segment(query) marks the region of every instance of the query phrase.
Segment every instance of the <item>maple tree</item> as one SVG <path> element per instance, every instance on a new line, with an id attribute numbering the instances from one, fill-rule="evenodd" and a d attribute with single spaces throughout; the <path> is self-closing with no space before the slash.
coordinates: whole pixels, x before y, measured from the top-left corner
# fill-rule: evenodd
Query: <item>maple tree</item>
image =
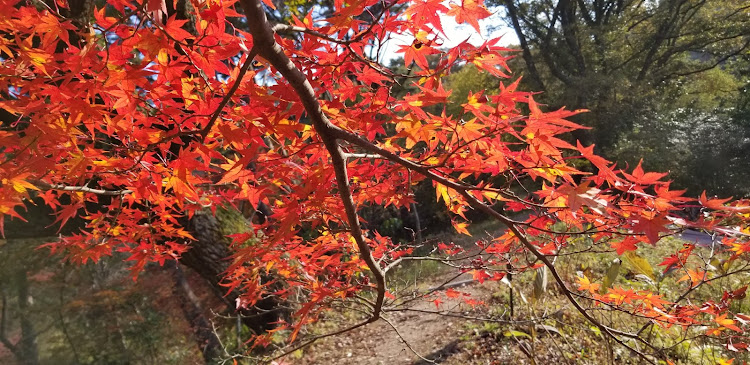
<path id="1" fill-rule="evenodd" d="M 0 226 L 24 218 L 25 201 L 34 200 L 54 211 L 56 222 L 63 226 L 75 218 L 84 220 L 86 226 L 48 246 L 81 264 L 118 251 L 127 253 L 135 276 L 147 263 L 181 259 L 197 251 L 204 221 L 230 207 L 267 205 L 274 211 L 266 222 L 230 234 L 226 249 L 231 259 L 221 270 L 224 291 L 241 293 L 234 298 L 238 308 L 254 308 L 270 298 L 303 298 L 284 323 L 259 328 L 253 342 L 257 347 L 270 343 L 272 333 L 288 328 L 289 346 L 278 351 L 283 355 L 320 338 L 374 323 L 408 300 L 397 296 L 387 288 L 387 276 L 403 261 L 429 259 L 451 263 L 466 255 L 472 262 L 457 267 L 482 282 L 536 269 L 546 270 L 572 307 L 604 335 L 651 362 L 668 359 L 670 344 L 653 342 L 644 334 L 649 326 L 699 332 L 708 340 L 724 343 L 728 351 L 748 351 L 747 316 L 732 304 L 743 299 L 746 286 L 723 287 L 721 296 L 708 296 L 701 289 L 718 280 L 748 273 L 749 202 L 687 197 L 671 188 L 664 174 L 617 167 L 593 153 L 593 147 L 569 142 L 569 133 L 584 128 L 565 119 L 582 110 L 543 111 L 530 93 L 517 90 L 518 80 L 502 83 L 498 90 L 468 95 L 460 118 L 443 113 L 450 92 L 441 81 L 456 65 L 468 63 L 497 77 L 507 77 L 508 51 L 493 38 L 477 46 L 464 42 L 446 51 L 440 48 L 444 33 L 439 13 L 478 28 L 478 20 L 491 15 L 480 1 L 400 0 L 335 1 L 327 19 L 314 18 L 315 11 L 292 18 L 290 24 L 270 24 L 265 14 L 274 10 L 272 1 L 193 1 L 189 17 L 174 13 L 175 2 L 156 0 L 110 0 L 96 6 L 87 22 L 65 16 L 73 1 L 35 2 L 4 0 L 0 23 L 0 89 L 4 96 L 0 105 L 12 118 L 4 120 L 0 132 Z M 474 253 L 448 243 L 437 244 L 437 257 L 415 257 L 411 247 L 398 245 L 365 227 L 357 208 L 366 204 L 407 207 L 414 201 L 413 186 L 426 179 L 432 183 L 437 197 L 454 216 L 452 223 L 457 232 L 468 234 L 466 214 L 472 209 L 508 227 L 498 238 L 478 241 Z M 557 260 L 575 260 L 576 253 L 598 250 L 623 258 L 652 281 L 676 271 L 686 286 L 677 296 L 647 288 L 629 288 L 588 276 L 564 277 L 556 268 Z M 656 273 L 638 251 L 651 250 L 664 237 L 688 228 L 714 233 L 722 242 L 708 253 L 689 244 L 664 260 L 665 273 Z M 361 322 L 323 336 L 297 339 L 303 325 L 314 322 L 336 301 L 351 301 L 368 314 Z M 413 40 L 400 48 L 410 73 L 397 75 L 372 57 L 394 33 Z M 642 329 L 617 328 L 595 313 L 603 309 L 628 313 Z M 480 303 L 453 290 L 435 290 L 417 295 L 440 306 L 441 295 Z M 398 99 L 389 92 L 398 83 L 415 83 L 416 91 Z M 680 210 L 699 206 L 704 214 L 694 221 L 684 218 Z M 513 210 L 529 213 L 523 220 L 508 217 Z M 588 237 L 582 252 L 577 239 Z"/>

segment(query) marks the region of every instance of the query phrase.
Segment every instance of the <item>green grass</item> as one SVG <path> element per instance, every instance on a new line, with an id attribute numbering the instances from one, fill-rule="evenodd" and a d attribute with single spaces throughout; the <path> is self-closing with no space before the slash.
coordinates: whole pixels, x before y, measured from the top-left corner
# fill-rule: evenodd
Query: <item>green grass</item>
<path id="1" fill-rule="evenodd" d="M 606 355 L 611 363 L 642 363 L 629 357 L 617 359 L 616 348 L 622 350 L 621 346 L 604 345 L 603 338 L 592 342 L 592 335 L 599 337 L 598 331 L 579 314 L 562 294 L 551 279 L 544 296 L 538 300 L 532 299 L 534 271 L 529 271 L 513 276 L 513 286 L 519 293 L 515 295 L 516 319 L 546 318 L 550 313 L 555 315 L 541 323 L 551 325 L 561 331 L 567 339 L 582 344 L 581 348 L 591 354 Z M 667 347 L 666 356 L 683 364 L 717 364 L 720 358 L 746 361 L 750 359 L 746 353 L 730 353 L 722 346 L 720 341 L 713 341 L 701 336 L 706 328 L 692 328 L 686 331 L 679 327 L 663 328 L 659 326 L 651 326 L 642 334 L 645 339 L 658 346 Z M 662 295 L 667 300 L 674 301 L 688 289 L 689 281 L 678 281 L 686 273 L 682 270 L 677 270 L 662 276 L 663 267 L 657 265 L 665 258 L 683 247 L 684 241 L 672 237 L 663 239 L 655 246 L 640 247 L 636 253 L 646 261 L 654 272 L 655 282 L 640 280 L 635 275 L 644 272 L 625 259 L 615 280 L 613 285 L 636 290 L 649 290 Z M 617 255 L 613 253 L 582 253 L 570 256 L 563 256 L 555 262 L 555 267 L 571 289 L 575 289 L 575 277 L 584 274 L 594 282 L 601 282 L 613 260 Z M 740 287 L 750 282 L 750 276 L 744 273 L 703 285 L 689 295 L 694 304 L 710 300 L 719 301 L 724 291 Z M 648 323 L 645 319 L 635 319 L 627 313 L 608 310 L 603 306 L 594 312 L 594 318 L 615 328 L 635 333 Z M 508 308 L 509 288 L 502 286 L 493 296 L 493 306 Z M 735 300 L 730 309 L 735 312 L 749 313 L 750 304 L 747 299 Z M 579 239 L 570 244 L 566 251 L 575 251 L 591 245 L 591 240 Z M 697 246 L 693 252 L 702 257 L 709 257 L 711 249 Z M 507 332 L 507 328 L 500 328 L 494 335 Z M 589 305 L 586 300 L 578 299 L 582 304 Z M 630 345 L 635 346 L 635 342 L 631 340 Z M 721 274 L 717 270 L 713 275 Z"/>
<path id="2" fill-rule="evenodd" d="M 535 299 L 533 294 L 535 269 L 513 275 L 512 284 L 514 288 L 513 319 L 517 321 L 534 320 L 535 326 L 526 322 L 514 325 L 492 322 L 468 324 L 460 338 L 463 353 L 454 355 L 456 363 L 478 364 L 483 363 L 532 363 L 532 358 L 538 364 L 554 363 L 573 364 L 646 364 L 643 360 L 605 335 L 579 313 L 562 293 L 550 275 L 546 290 L 541 297 Z M 649 264 L 637 267 L 611 250 L 608 244 L 595 245 L 590 237 L 580 236 L 570 240 L 562 253 L 591 249 L 596 252 L 586 252 L 560 256 L 555 262 L 555 267 L 569 288 L 576 292 L 576 276 L 585 275 L 593 282 L 601 283 L 613 259 L 618 257 L 624 261 L 612 285 L 637 290 L 648 290 L 663 295 L 666 300 L 673 301 L 688 289 L 690 281 L 679 281 L 685 273 L 679 270 L 662 275 L 664 267 L 657 265 L 683 247 L 684 241 L 673 237 L 664 238 L 655 245 L 642 244 L 635 253 Z M 675 363 L 688 365 L 715 364 L 721 359 L 736 358 L 735 364 L 750 360 L 747 353 L 731 353 L 721 346 L 723 342 L 704 338 L 705 328 L 691 328 L 686 331 L 680 327 L 663 328 L 652 324 L 642 333 L 642 337 L 657 346 L 665 348 L 664 354 Z M 435 260 L 405 261 L 387 275 L 389 291 L 397 296 L 415 292 L 422 292 L 459 271 Z M 470 229 L 471 237 L 450 232 L 426 237 L 426 246 L 416 251 L 415 255 L 427 255 L 438 242 L 452 242 L 471 252 L 477 252 L 475 241 L 502 234 L 504 228 L 497 223 L 490 221 L 473 225 Z M 579 297 L 579 303 L 595 309 L 590 312 L 599 321 L 620 330 L 636 333 L 649 322 L 645 319 L 635 318 L 628 313 L 610 310 Z M 702 303 L 707 300 L 719 300 L 724 290 L 750 284 L 750 275 L 740 274 L 703 285 L 689 295 L 692 303 Z M 495 283 L 490 286 L 492 294 L 482 298 L 488 306 L 478 309 L 477 315 L 508 319 L 510 310 L 510 289 L 508 285 Z M 735 300 L 730 309 L 734 312 L 750 313 L 750 299 Z M 709 248 L 695 247 L 693 260 L 711 255 Z M 639 279 L 637 275 L 647 271 L 649 266 L 653 273 L 653 282 Z M 629 346 L 641 346 L 634 340 L 625 340 Z M 529 254 L 529 264 L 534 262 Z M 527 263 L 521 258 L 520 265 Z"/>

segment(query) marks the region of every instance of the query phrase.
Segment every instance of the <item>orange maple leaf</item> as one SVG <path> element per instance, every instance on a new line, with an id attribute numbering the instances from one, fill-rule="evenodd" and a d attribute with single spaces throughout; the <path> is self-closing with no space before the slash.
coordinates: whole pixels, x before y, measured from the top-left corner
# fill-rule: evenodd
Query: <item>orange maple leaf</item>
<path id="1" fill-rule="evenodd" d="M 694 287 L 705 280 L 707 278 L 707 274 L 705 271 L 697 270 L 692 270 L 688 269 L 687 274 L 681 277 L 678 281 L 679 282 L 687 280 L 691 280 L 691 287 Z"/>
<path id="2" fill-rule="evenodd" d="M 736 322 L 734 320 L 727 318 L 727 313 L 717 316 L 714 320 L 717 324 L 724 328 L 730 329 L 737 332 L 743 332 L 740 328 L 735 325 Z"/>
<path id="3" fill-rule="evenodd" d="M 405 64 L 408 68 L 414 61 L 421 69 L 429 69 L 429 65 L 426 56 L 432 54 L 438 53 L 440 52 L 432 47 L 432 41 L 427 39 L 427 33 L 423 31 L 417 33 L 411 45 L 399 45 L 399 50 L 395 53 L 404 53 L 404 58 Z"/>
<path id="4" fill-rule="evenodd" d="M 461 6 L 451 4 L 451 8 L 446 14 L 450 16 L 454 16 L 458 24 L 468 23 L 474 27 L 477 32 L 481 32 L 479 25 L 478 20 L 486 18 L 492 15 L 483 5 L 483 0 L 463 0 Z"/>
<path id="5" fill-rule="evenodd" d="M 600 287 L 600 283 L 591 283 L 587 276 L 584 276 L 577 278 L 579 286 L 577 290 L 582 291 L 586 290 L 593 294 L 599 291 Z"/>

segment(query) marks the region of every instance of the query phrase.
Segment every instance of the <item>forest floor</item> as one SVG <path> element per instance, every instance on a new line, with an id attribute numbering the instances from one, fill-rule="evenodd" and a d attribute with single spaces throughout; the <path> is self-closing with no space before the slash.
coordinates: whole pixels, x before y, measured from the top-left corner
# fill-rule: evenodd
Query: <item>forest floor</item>
<path id="1" fill-rule="evenodd" d="M 570 309 L 562 296 L 551 288 L 543 303 L 536 303 L 535 308 L 541 308 L 540 312 L 533 312 L 527 298 L 521 298 L 515 289 L 514 324 L 508 324 L 510 291 L 508 282 L 485 282 L 479 285 L 468 273 L 457 276 L 455 269 L 447 270 L 423 261 L 411 267 L 404 268 L 395 274 L 401 277 L 401 293 L 420 292 L 446 284 L 455 293 L 461 293 L 455 298 L 446 296 L 444 290 L 433 296 L 415 301 L 397 311 L 387 311 L 379 321 L 339 335 L 325 338 L 280 360 L 279 364 L 311 365 L 316 364 L 383 364 L 387 365 L 448 364 L 582 364 L 607 363 L 628 363 L 626 354 L 613 350 Z M 352 311 L 343 311 L 330 314 L 324 324 L 313 330 L 317 334 L 332 332 L 354 322 Z M 466 303 L 466 298 L 483 303 L 472 306 Z M 526 320 L 536 318 L 534 326 Z M 469 242 L 461 242 L 461 246 L 469 247 Z M 439 298 L 439 308 L 434 301 Z"/>
<path id="2" fill-rule="evenodd" d="M 538 300 L 533 299 L 535 269 L 513 276 L 512 283 L 506 280 L 478 283 L 467 273 L 459 275 L 459 269 L 442 266 L 434 261 L 411 261 L 395 271 L 387 287 L 400 299 L 387 305 L 381 320 L 342 334 L 325 338 L 280 360 L 279 365 L 328 365 L 356 364 L 415 365 L 433 364 L 464 365 L 537 364 L 644 364 L 644 360 L 606 338 L 576 311 L 554 283 L 550 282 Z M 728 356 L 722 349 L 700 340 L 682 341 L 681 332 L 652 326 L 646 336 L 679 344 L 669 348 L 667 355 L 679 364 L 717 364 L 722 356 Z M 597 253 L 576 256 L 574 260 L 560 259 L 555 265 L 558 273 L 569 283 L 574 283 L 577 276 L 603 277 L 612 260 L 612 255 Z M 681 248 L 687 242 L 695 243 L 699 250 L 709 251 L 704 235 L 689 232 L 679 237 L 665 238 L 655 249 L 643 251 L 645 259 L 653 265 Z M 326 314 L 325 318 L 304 331 L 308 337 L 334 332 L 361 320 L 360 312 L 350 307 Z M 464 257 L 478 250 L 474 244 L 477 237 L 496 237 L 503 232 L 495 226 L 480 225 L 471 232 L 474 238 L 452 235 L 430 238 L 435 242 L 453 242 L 465 248 Z M 597 318 L 632 332 L 637 331 L 644 325 L 627 314 L 609 311 L 593 311 Z M 616 280 L 618 284 L 638 288 L 652 285 L 637 279 L 636 270 L 628 264 L 624 266 Z M 660 279 L 660 291 L 673 298 L 685 288 L 674 273 Z M 433 291 L 433 295 L 408 301 L 408 305 L 397 305 L 415 294 Z M 452 262 L 457 266 L 471 267 L 469 260 Z M 716 284 L 736 288 L 741 282 Z"/>
<path id="3" fill-rule="evenodd" d="M 395 270 L 388 286 L 400 301 L 415 294 L 439 290 L 427 297 L 410 301 L 403 306 L 391 304 L 379 321 L 336 336 L 326 337 L 303 349 L 286 356 L 278 363 L 285 365 L 328 365 L 358 364 L 411 365 L 440 364 L 454 365 L 551 364 L 642 364 L 642 359 L 605 338 L 573 308 L 554 283 L 549 283 L 539 301 L 531 298 L 534 285 L 534 270 L 513 276 L 511 289 L 509 281 L 486 281 L 481 284 L 473 280 L 469 273 L 459 274 L 458 269 L 442 266 L 434 261 L 412 261 Z M 556 263 L 557 272 L 570 283 L 584 271 L 588 277 L 602 277 L 612 258 L 608 255 L 590 254 L 577 256 L 573 261 L 561 260 Z M 477 252 L 476 239 L 496 237 L 502 234 L 502 229 L 490 223 L 471 227 L 472 237 L 449 234 L 430 237 L 428 242 L 453 242 L 467 251 L 460 255 L 465 257 Z M 349 308 L 329 313 L 324 320 L 307 329 L 310 336 L 334 332 L 362 319 L 357 311 Z M 666 239 L 645 258 L 654 263 L 674 252 L 686 242 L 692 242 L 706 250 L 706 235 L 688 231 L 682 237 Z M 714 364 L 716 352 L 698 342 L 684 344 L 679 351 L 668 355 L 678 357 L 680 364 Z M 602 312 L 608 321 L 622 328 L 636 329 L 641 327 L 629 317 L 618 313 Z M 666 293 L 680 293 L 680 283 L 671 276 L 661 282 L 661 290 Z M 645 284 L 629 281 L 633 276 L 632 268 L 626 266 L 617 280 L 631 286 Z M 468 260 L 453 264 L 471 266 Z M 482 303 L 471 306 L 468 300 Z M 666 332 L 659 332 L 661 336 L 671 336 Z"/>
<path id="4" fill-rule="evenodd" d="M 508 289 L 504 283 L 471 284 L 454 289 L 486 303 L 473 308 L 457 301 L 442 297 L 441 311 L 450 312 L 454 316 L 425 312 L 434 312 L 436 307 L 433 302 L 419 301 L 406 311 L 386 313 L 385 319 L 338 336 L 323 339 L 306 349 L 285 358 L 281 364 L 298 364 L 302 365 L 325 364 L 337 365 L 350 364 L 403 365 L 448 364 L 565 364 L 593 364 L 604 358 L 615 357 L 623 360 L 624 354 L 617 353 L 609 354 L 603 340 L 581 323 L 572 324 L 565 308 L 560 310 L 554 319 L 539 322 L 549 325 L 538 325 L 531 331 L 529 324 L 511 324 L 481 320 L 472 320 L 467 317 L 486 318 L 500 318 L 493 312 L 498 300 L 497 292 Z M 517 319 L 529 318 L 523 309 Z M 467 278 L 456 278 L 458 283 Z M 576 338 L 572 342 L 565 337 Z"/>

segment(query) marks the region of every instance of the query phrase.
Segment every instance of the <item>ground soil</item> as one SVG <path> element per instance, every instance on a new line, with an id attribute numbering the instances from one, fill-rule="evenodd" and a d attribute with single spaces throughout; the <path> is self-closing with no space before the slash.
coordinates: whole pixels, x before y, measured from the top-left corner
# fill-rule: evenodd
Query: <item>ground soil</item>
<path id="1" fill-rule="evenodd" d="M 411 307 L 412 311 L 387 313 L 386 317 L 393 325 L 380 321 L 335 337 L 326 338 L 305 349 L 282 360 L 282 364 L 298 364 L 302 365 L 323 364 L 339 365 L 348 364 L 417 365 L 436 363 L 454 365 L 463 364 L 532 364 L 532 353 L 536 364 L 593 364 L 599 356 L 607 356 L 596 352 L 584 353 L 582 348 L 597 348 L 596 338 L 581 336 L 575 344 L 566 342 L 561 333 L 553 333 L 536 327 L 537 336 L 533 342 L 523 336 L 516 338 L 507 335 L 511 330 L 521 334 L 530 332 L 528 328 L 504 324 L 489 326 L 485 322 L 436 314 L 418 312 L 422 310 L 435 311 L 435 303 L 426 300 L 418 302 Z M 508 287 L 501 283 L 485 283 L 480 285 L 475 282 L 455 289 L 487 304 L 473 308 L 443 296 L 440 309 L 467 316 L 487 317 L 497 300 L 496 294 Z M 454 282 L 466 282 L 467 276 L 457 278 Z"/>
<path id="2" fill-rule="evenodd" d="M 393 327 L 382 320 L 339 336 L 323 340 L 304 351 L 300 359 L 287 359 L 288 362 L 295 364 L 384 364 L 390 365 L 403 364 L 416 364 L 423 360 L 419 356 L 440 361 L 448 359 L 457 351 L 461 336 L 465 335 L 467 320 L 442 316 L 442 315 L 412 311 L 388 313 L 385 318 L 390 321 Z M 488 288 L 475 285 L 468 285 L 457 289 L 475 296 L 487 294 Z M 433 311 L 437 308 L 434 303 L 420 300 L 409 309 Z M 444 303 L 440 305 L 454 307 L 457 303 Z"/>

